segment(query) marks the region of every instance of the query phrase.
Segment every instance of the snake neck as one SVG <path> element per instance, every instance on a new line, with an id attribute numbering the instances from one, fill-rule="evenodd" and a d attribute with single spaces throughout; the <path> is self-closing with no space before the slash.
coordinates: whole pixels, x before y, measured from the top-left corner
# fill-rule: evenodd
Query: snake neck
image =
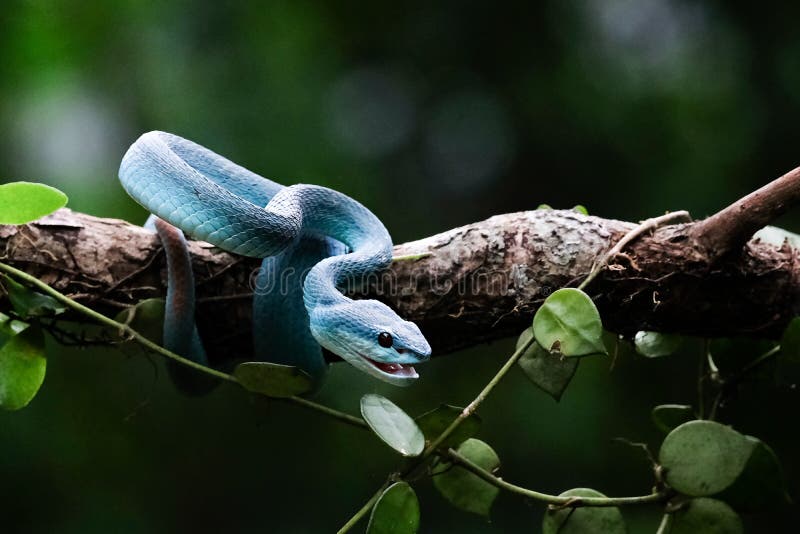
<path id="1" fill-rule="evenodd" d="M 342 293 L 353 292 L 367 286 L 373 279 L 377 280 L 380 275 L 375 273 L 390 265 L 392 256 L 391 245 L 387 246 L 371 246 L 343 255 L 326 258 L 313 267 L 309 272 L 304 283 L 304 303 L 310 315 L 317 306 L 332 306 L 352 301 Z"/>
<path id="2" fill-rule="evenodd" d="M 370 277 L 390 264 L 392 255 L 392 242 L 387 230 L 375 215 L 355 200 L 339 192 L 320 186 L 299 184 L 284 188 L 275 195 L 266 208 L 277 215 L 299 213 L 301 220 L 302 233 L 329 237 L 344 244 L 350 252 L 346 254 L 326 258 L 313 267 L 308 274 L 304 283 L 304 301 L 309 314 L 319 305 L 332 305 L 350 301 L 342 292 L 365 285 Z"/>

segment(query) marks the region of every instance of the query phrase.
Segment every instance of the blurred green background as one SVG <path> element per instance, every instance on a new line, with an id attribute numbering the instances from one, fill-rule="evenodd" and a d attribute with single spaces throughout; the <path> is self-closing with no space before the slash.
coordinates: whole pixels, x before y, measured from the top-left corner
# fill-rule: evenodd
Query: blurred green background
<path id="1" fill-rule="evenodd" d="M 73 209 L 142 223 L 146 214 L 123 193 L 115 174 L 123 152 L 141 133 L 158 128 L 190 138 L 259 173 L 283 183 L 306 182 L 333 187 L 366 203 L 385 223 L 398 243 L 504 212 L 531 209 L 544 201 L 560 208 L 584 203 L 594 215 L 634 220 L 681 208 L 701 218 L 800 163 L 796 132 L 800 117 L 800 3 L 773 10 L 757 3 L 599 0 L 531 2 L 524 7 L 481 2 L 143 2 L 3 1 L 0 14 L 0 181 L 38 180 L 64 189 Z M 135 351 L 76 351 L 53 345 L 43 391 L 25 411 L 0 414 L 0 529 L 4 532 L 332 532 L 356 511 L 398 462 L 393 453 L 370 435 L 281 403 L 255 402 L 236 388 L 223 387 L 203 399 L 185 399 L 168 383 L 162 365 Z M 497 449 L 506 479 L 551 493 L 586 485 L 615 496 L 648 492 L 651 476 L 645 455 L 612 439 L 621 436 L 657 447 L 661 438 L 648 419 L 653 404 L 694 402 L 698 344 L 691 344 L 681 355 L 653 362 L 624 356 L 613 369 L 602 359 L 586 360 L 559 405 L 514 372 L 480 411 L 485 423 L 479 436 Z M 514 347 L 510 340 L 439 358 L 422 367 L 419 385 L 403 390 L 376 383 L 343 364 L 335 365 L 318 401 L 355 413 L 361 394 L 378 391 L 416 415 L 445 402 L 464 405 Z M 772 387 L 768 376 L 747 386 L 723 416 L 739 430 L 760 437 L 777 449 L 794 490 L 798 473 L 797 390 Z M 488 522 L 452 509 L 426 481 L 419 483 L 423 532 L 538 532 L 543 507 L 502 493 Z M 753 532 L 788 532 L 797 522 L 797 509 L 786 506 L 745 518 Z M 626 508 L 631 533 L 654 532 L 660 515 L 654 508 Z M 781 223 L 798 231 L 798 210 Z M 735 344 L 746 357 L 758 354 L 749 343 Z"/>

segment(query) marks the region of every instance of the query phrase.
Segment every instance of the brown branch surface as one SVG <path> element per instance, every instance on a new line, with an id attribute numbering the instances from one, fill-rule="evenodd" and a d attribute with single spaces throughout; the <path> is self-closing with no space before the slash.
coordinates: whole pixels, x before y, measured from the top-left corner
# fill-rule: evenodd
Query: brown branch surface
<path id="1" fill-rule="evenodd" d="M 395 247 L 395 256 L 426 255 L 416 260 L 396 261 L 387 273 L 370 281 L 362 293 L 388 303 L 403 316 L 418 323 L 438 355 L 518 333 L 529 324 L 536 309 L 547 295 L 560 287 L 577 285 L 591 270 L 593 265 L 635 224 L 558 210 L 538 210 L 502 215 Z M 781 248 L 751 240 L 740 252 L 717 261 L 694 236 L 698 222 L 664 227 L 631 242 L 587 288 L 600 309 L 606 328 L 626 335 L 644 329 L 708 336 L 776 336 L 797 311 L 800 291 L 796 250 L 785 243 Z M 36 276 L 66 294 L 109 315 L 142 299 L 163 296 L 165 289 L 164 255 L 155 234 L 120 220 L 102 219 L 64 209 L 37 222 L 20 227 L 0 226 L 0 249 L 3 260 Z M 198 321 L 210 354 L 250 354 L 250 291 L 259 261 L 237 257 L 200 242 L 189 242 L 199 291 Z"/>
<path id="2" fill-rule="evenodd" d="M 753 234 L 784 213 L 790 207 L 800 201 L 800 166 L 737 201 L 719 212 L 695 225 L 690 235 L 704 246 L 710 256 L 717 258 L 736 252 L 749 241 Z"/>

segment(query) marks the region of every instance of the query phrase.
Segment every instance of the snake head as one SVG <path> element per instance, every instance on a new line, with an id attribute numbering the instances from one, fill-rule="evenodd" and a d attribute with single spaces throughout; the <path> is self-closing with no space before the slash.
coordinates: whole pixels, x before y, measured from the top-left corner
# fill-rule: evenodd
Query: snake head
<path id="1" fill-rule="evenodd" d="M 401 386 L 410 385 L 419 377 L 413 365 L 429 360 L 431 348 L 416 324 L 402 319 L 386 305 L 374 300 L 357 300 L 319 308 L 311 314 L 310 323 L 312 334 L 321 345 L 344 359 L 360 370 L 391 384 Z"/>

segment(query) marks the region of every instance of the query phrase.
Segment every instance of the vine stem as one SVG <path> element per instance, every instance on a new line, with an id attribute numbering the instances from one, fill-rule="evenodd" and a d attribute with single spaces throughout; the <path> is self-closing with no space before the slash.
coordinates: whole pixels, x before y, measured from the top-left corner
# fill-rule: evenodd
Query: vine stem
<path id="1" fill-rule="evenodd" d="M 369 430 L 369 426 L 363 419 L 340 411 L 298 396 L 293 396 L 291 397 L 283 398 L 277 400 L 284 400 L 313 410 L 339 420 L 350 425 L 367 430 Z"/>
<path id="2" fill-rule="evenodd" d="M 669 495 L 663 491 L 642 496 L 624 497 L 577 497 L 573 496 L 565 497 L 548 494 L 525 488 L 508 482 L 487 471 L 453 449 L 449 449 L 446 454 L 453 461 L 484 480 L 498 488 L 555 506 L 584 507 L 607 507 L 656 503 L 667 499 Z"/>
<path id="3" fill-rule="evenodd" d="M 661 216 L 648 219 L 642 222 L 623 236 L 602 258 L 599 262 L 593 265 L 591 271 L 578 287 L 581 291 L 590 284 L 616 255 L 620 253 L 625 246 L 646 232 L 653 230 L 665 224 L 681 219 L 691 219 L 690 214 L 686 211 L 682 210 L 665 214 Z"/>
<path id="4" fill-rule="evenodd" d="M 664 513 L 664 514 L 658 528 L 656 534 L 668 534 L 672 521 L 672 514 L 668 513 Z"/>
<path id="5" fill-rule="evenodd" d="M 0 270 L 5 272 L 33 286 L 70 308 L 104 325 L 118 330 L 121 336 L 125 335 L 153 352 L 174 360 L 182 364 L 220 379 L 233 382 L 237 382 L 235 378 L 231 375 L 205 366 L 183 357 L 168 350 L 153 342 L 126 324 L 111 319 L 75 301 L 59 292 L 30 274 L 0 262 Z"/>
<path id="6" fill-rule="evenodd" d="M 513 366 L 535 341 L 535 337 L 531 335 L 531 338 L 517 349 L 501 368 L 476 397 L 473 401 L 468 404 L 456 418 L 437 438 L 433 440 L 418 458 L 417 464 L 426 459 L 469 417 L 472 415 Z"/>
<path id="7" fill-rule="evenodd" d="M 726 392 L 730 390 L 731 387 L 736 385 L 750 373 L 775 356 L 780 352 L 780 345 L 778 345 L 751 361 L 743 367 L 734 375 L 723 381 L 714 398 L 709 415 L 709 420 L 714 420 L 718 409 Z"/>
<path id="8" fill-rule="evenodd" d="M 239 384 L 234 376 L 203 365 L 190 360 L 168 350 L 153 342 L 128 325 L 107 317 L 75 301 L 59 292 L 30 274 L 0 262 L 0 270 L 34 287 L 75 311 L 99 323 L 118 330 L 121 336 L 126 336 L 151 351 L 199 371 L 222 380 Z M 266 396 L 272 399 L 281 400 L 303 406 L 357 427 L 368 428 L 366 422 L 362 419 L 297 396 L 278 398 Z"/>
<path id="9" fill-rule="evenodd" d="M 388 486 L 390 481 L 387 480 L 359 510 L 337 531 L 337 534 L 344 534 L 352 529 L 364 516 L 368 514 Z"/>
<path id="10" fill-rule="evenodd" d="M 401 480 L 412 472 L 438 449 L 441 445 L 466 419 L 472 415 L 529 347 L 536 341 L 533 336 L 515 351 L 475 398 L 454 420 L 445 430 L 424 449 L 422 453 L 413 460 L 395 479 Z M 338 534 L 345 534 L 365 516 L 380 496 L 386 485 L 385 483 L 368 502 L 360 509 L 339 529 Z"/>

